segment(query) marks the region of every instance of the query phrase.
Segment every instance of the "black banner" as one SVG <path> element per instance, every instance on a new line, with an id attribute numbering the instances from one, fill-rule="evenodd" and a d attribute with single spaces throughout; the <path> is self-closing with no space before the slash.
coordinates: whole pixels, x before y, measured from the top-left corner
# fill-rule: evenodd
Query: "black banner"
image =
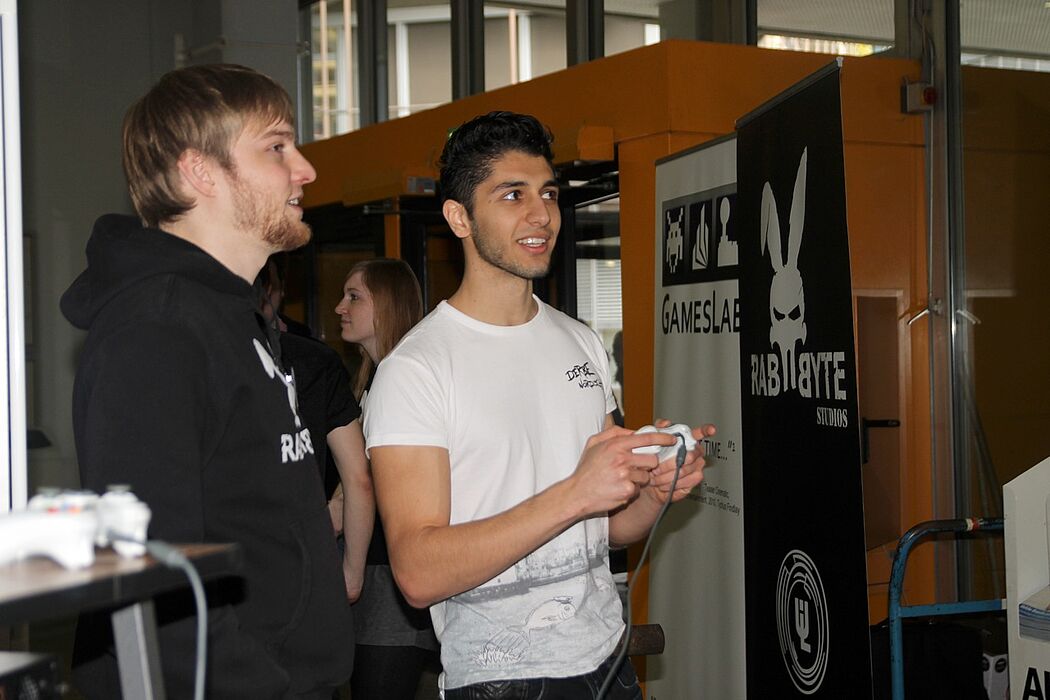
<path id="1" fill-rule="evenodd" d="M 871 698 L 871 677 L 854 340 L 845 193 L 838 66 L 833 64 L 743 119 L 738 129 L 739 264 L 745 577 L 748 698 Z"/>

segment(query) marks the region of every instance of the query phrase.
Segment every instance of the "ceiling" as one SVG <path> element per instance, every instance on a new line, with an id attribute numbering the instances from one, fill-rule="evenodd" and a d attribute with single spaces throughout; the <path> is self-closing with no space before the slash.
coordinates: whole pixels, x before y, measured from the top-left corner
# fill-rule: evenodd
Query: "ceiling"
<path id="1" fill-rule="evenodd" d="M 759 32 L 766 33 L 858 40 L 879 44 L 892 44 L 894 31 L 894 0 L 756 0 Z M 963 52 L 986 53 L 1016 56 L 1050 57 L 1050 0 L 959 0 Z M 667 2 L 686 2 L 690 0 L 604 0 L 605 12 L 657 19 L 661 5 Z M 564 10 L 567 0 L 486 0 L 486 4 L 509 7 Z M 388 7 L 447 4 L 448 0 L 388 0 Z M 925 0 L 929 2 L 942 2 L 946 0 Z"/>
<path id="2" fill-rule="evenodd" d="M 757 0 L 759 32 L 824 37 L 868 39 L 875 43 L 892 43 L 894 0 Z M 970 53 L 987 53 L 1041 57 L 1050 56 L 1050 10 L 1047 0 L 960 0 L 960 26 L 962 37 L 962 51 Z"/>

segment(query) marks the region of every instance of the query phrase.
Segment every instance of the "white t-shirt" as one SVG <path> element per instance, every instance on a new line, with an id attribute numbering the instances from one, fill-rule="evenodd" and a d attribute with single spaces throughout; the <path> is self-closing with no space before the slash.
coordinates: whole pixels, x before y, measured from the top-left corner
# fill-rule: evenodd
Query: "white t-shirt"
<path id="1" fill-rule="evenodd" d="M 368 448 L 384 445 L 428 445 L 448 449 L 451 471 L 451 524 L 473 521 L 503 512 L 572 474 L 589 437 L 603 429 L 605 416 L 614 409 L 607 358 L 600 340 L 589 328 L 536 299 L 539 309 L 533 320 L 515 327 L 493 326 L 473 319 L 444 302 L 413 329 L 380 365 L 369 396 L 364 428 Z M 446 688 L 499 679 L 573 676 L 593 671 L 613 650 L 623 630 L 621 605 L 608 568 L 608 519 L 603 517 L 580 521 L 487 583 L 430 607 L 440 645 Z"/>

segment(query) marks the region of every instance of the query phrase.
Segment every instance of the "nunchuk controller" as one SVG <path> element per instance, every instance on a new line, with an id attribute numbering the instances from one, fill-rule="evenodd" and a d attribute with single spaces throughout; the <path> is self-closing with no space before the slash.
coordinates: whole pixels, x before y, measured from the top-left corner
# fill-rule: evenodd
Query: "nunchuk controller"
<path id="1" fill-rule="evenodd" d="M 632 451 L 637 454 L 657 454 L 660 463 L 673 458 L 677 455 L 679 445 L 684 442 L 687 451 L 693 451 L 696 447 L 696 441 L 693 437 L 691 429 L 686 424 L 676 424 L 661 428 L 657 428 L 652 425 L 647 425 L 637 430 L 636 433 L 664 433 L 682 437 L 672 445 L 647 445 L 635 448 Z"/>
<path id="2" fill-rule="evenodd" d="M 151 512 L 148 506 L 136 498 L 127 485 L 111 485 L 105 494 L 100 497 L 96 506 L 98 517 L 98 534 L 95 541 L 98 546 L 112 546 L 120 556 L 128 559 L 145 555 L 145 544 L 148 526 L 151 518 Z"/>

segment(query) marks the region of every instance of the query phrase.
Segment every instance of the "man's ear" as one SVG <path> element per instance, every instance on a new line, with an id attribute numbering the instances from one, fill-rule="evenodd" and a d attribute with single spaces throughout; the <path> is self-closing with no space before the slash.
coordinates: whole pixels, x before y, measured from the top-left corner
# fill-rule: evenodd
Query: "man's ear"
<path id="1" fill-rule="evenodd" d="M 213 170 L 216 166 L 214 160 L 206 157 L 199 151 L 192 149 L 186 149 L 177 161 L 177 167 L 184 183 L 196 193 L 201 196 L 208 197 L 214 194 L 216 187 Z"/>
<path id="2" fill-rule="evenodd" d="M 470 217 L 465 208 L 462 204 L 454 200 L 449 199 L 444 202 L 442 206 L 442 212 L 452 231 L 458 238 L 463 239 L 470 236 L 472 229 L 470 223 Z"/>

